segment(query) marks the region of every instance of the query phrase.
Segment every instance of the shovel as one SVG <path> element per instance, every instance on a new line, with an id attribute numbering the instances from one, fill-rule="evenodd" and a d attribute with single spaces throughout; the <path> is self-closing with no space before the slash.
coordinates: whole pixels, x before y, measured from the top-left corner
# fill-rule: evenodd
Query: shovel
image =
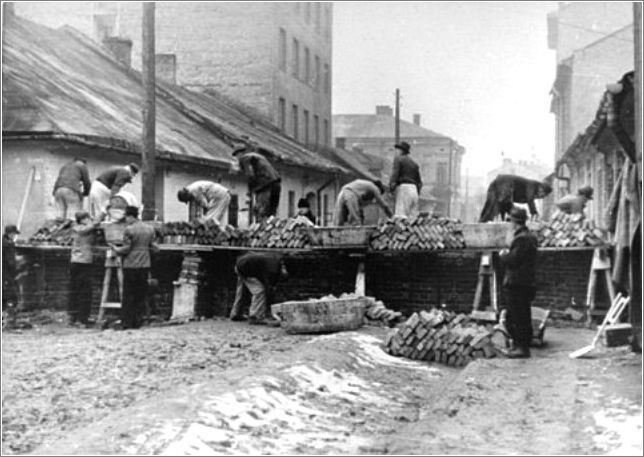
<path id="1" fill-rule="evenodd" d="M 601 326 L 590 345 L 584 347 L 573 352 L 568 356 L 572 359 L 583 357 L 595 349 L 596 345 L 608 324 L 615 324 L 625 307 L 630 301 L 630 297 L 622 297 L 620 292 L 615 298 L 603 321 Z"/>

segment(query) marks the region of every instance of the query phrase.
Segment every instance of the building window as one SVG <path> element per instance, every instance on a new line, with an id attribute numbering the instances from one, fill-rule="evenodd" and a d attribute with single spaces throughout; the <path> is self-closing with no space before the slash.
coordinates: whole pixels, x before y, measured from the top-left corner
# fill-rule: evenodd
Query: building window
<path id="1" fill-rule="evenodd" d="M 279 32 L 279 66 L 282 71 L 286 71 L 287 57 L 287 42 L 286 31 L 280 27 Z"/>
<path id="2" fill-rule="evenodd" d="M 278 101 L 278 126 L 281 131 L 285 131 L 286 129 L 286 101 L 284 98 L 280 97 Z"/>
<path id="3" fill-rule="evenodd" d="M 298 40 L 294 38 L 293 41 L 293 46 L 292 50 L 293 56 L 293 75 L 295 78 L 299 78 L 299 64 L 300 59 L 299 42 Z"/>
<path id="4" fill-rule="evenodd" d="M 315 89 L 318 89 L 320 84 L 321 69 L 319 56 L 315 55 L 315 78 L 314 85 Z"/>
<path id="5" fill-rule="evenodd" d="M 321 6 L 319 2 L 315 2 L 315 28 L 318 33 L 319 33 L 320 29 Z"/>
<path id="6" fill-rule="evenodd" d="M 324 94 L 328 94 L 330 90 L 330 72 L 329 65 L 325 63 L 324 68 Z"/>
<path id="7" fill-rule="evenodd" d="M 445 163 L 438 163 L 436 171 L 436 181 L 437 185 L 442 186 L 446 185 L 447 183 L 447 164 Z"/>
<path id="8" fill-rule="evenodd" d="M 314 115 L 314 127 L 313 125 L 314 130 L 313 135 L 314 143 L 316 147 L 319 146 L 319 132 L 320 134 L 319 127 L 319 117 L 318 115 Z"/>
<path id="9" fill-rule="evenodd" d="M 329 128 L 329 123 L 327 119 L 324 119 L 324 132 L 323 130 L 324 135 L 323 142 L 324 140 L 324 145 L 327 146 L 329 145 L 329 139 L 330 135 Z"/>
<path id="10" fill-rule="evenodd" d="M 228 224 L 237 227 L 238 225 L 239 200 L 238 194 L 231 194 L 231 199 L 229 204 L 228 215 Z"/>
<path id="11" fill-rule="evenodd" d="M 309 127 L 310 129 L 309 120 L 309 111 L 304 109 L 303 114 L 303 126 L 304 132 L 303 139 L 305 144 L 308 145 L 310 140 L 309 133 Z"/>
<path id="12" fill-rule="evenodd" d="M 310 23 L 311 19 L 311 4 L 310 2 L 306 2 L 305 7 L 305 19 L 307 23 Z"/>
<path id="13" fill-rule="evenodd" d="M 293 217 L 295 214 L 295 192 L 293 191 L 288 191 L 288 217 Z"/>
<path id="14" fill-rule="evenodd" d="M 298 105 L 294 104 L 292 106 L 292 126 L 293 130 L 292 134 L 294 139 L 298 140 L 299 136 L 298 135 L 299 124 L 298 119 Z"/>
<path id="15" fill-rule="evenodd" d="M 310 51 L 308 47 L 305 47 L 304 52 L 304 79 L 307 84 L 310 82 L 311 74 L 311 72 Z"/>

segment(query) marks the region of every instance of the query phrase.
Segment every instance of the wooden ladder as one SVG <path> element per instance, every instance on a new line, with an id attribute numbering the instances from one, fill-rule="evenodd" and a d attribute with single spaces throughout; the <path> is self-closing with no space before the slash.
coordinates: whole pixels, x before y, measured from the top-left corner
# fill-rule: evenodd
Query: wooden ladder
<path id="1" fill-rule="evenodd" d="M 591 327 L 593 314 L 596 309 L 596 291 L 598 279 L 603 276 L 606 282 L 607 287 L 611 304 L 615 301 L 616 296 L 611 277 L 611 261 L 605 248 L 595 248 L 592 261 L 589 275 L 589 279 L 586 298 L 587 316 L 587 326 Z"/>
<path id="2" fill-rule="evenodd" d="M 484 251 L 481 257 L 478 275 L 478 280 L 474 300 L 473 307 L 471 315 L 476 319 L 491 321 L 496 321 L 498 313 L 497 286 L 497 280 L 496 271 L 493 265 L 493 251 Z M 479 310 L 480 305 L 483 292 L 484 285 L 487 280 L 489 283 L 489 289 L 491 309 L 483 310 Z"/>
<path id="3" fill-rule="evenodd" d="M 105 311 L 107 309 L 119 309 L 122 307 L 123 287 L 123 278 L 122 259 L 109 250 L 108 250 L 105 262 L 105 270 L 99 312 L 97 322 L 103 322 Z M 116 271 L 119 291 L 119 301 L 115 302 L 111 302 L 107 301 L 109 293 L 113 271 Z"/>

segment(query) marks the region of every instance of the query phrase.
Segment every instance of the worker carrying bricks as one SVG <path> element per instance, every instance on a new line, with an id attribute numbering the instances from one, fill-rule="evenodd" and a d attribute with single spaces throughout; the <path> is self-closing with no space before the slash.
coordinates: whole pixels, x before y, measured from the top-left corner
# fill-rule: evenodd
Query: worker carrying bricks
<path id="1" fill-rule="evenodd" d="M 147 295 L 149 274 L 151 266 L 151 254 L 158 251 L 158 246 L 155 241 L 155 231 L 153 227 L 142 222 L 139 218 L 139 208 L 135 206 L 126 206 L 125 215 L 127 226 L 124 231 L 122 246 L 118 246 L 113 243 L 109 244 L 112 250 L 123 257 L 122 263 L 123 269 L 123 286 L 121 315 L 122 329 L 139 328 L 142 323 Z"/>
<path id="2" fill-rule="evenodd" d="M 364 179 L 357 179 L 343 186 L 338 196 L 335 209 L 334 222 L 334 226 L 353 225 L 364 225 L 364 215 L 363 208 L 374 201 L 385 211 L 387 217 L 391 217 L 392 213 L 382 196 L 385 191 L 384 187 L 380 181 L 372 181 Z"/>
<path id="3" fill-rule="evenodd" d="M 55 201 L 57 219 L 61 220 L 70 219 L 77 212 L 83 210 L 83 198 L 90 194 L 91 183 L 85 159 L 76 156 L 73 160 L 63 166 L 60 170 L 56 181 L 54 185 L 53 194 Z"/>
<path id="4" fill-rule="evenodd" d="M 419 196 L 422 186 L 422 182 L 418 165 L 410 156 L 410 145 L 403 141 L 393 147 L 401 151 L 394 159 L 392 172 L 390 182 L 390 189 L 395 197 L 395 206 L 394 215 L 404 217 L 415 217 L 418 213 L 418 204 Z"/>
<path id="5" fill-rule="evenodd" d="M 131 183 L 138 172 L 139 168 L 135 163 L 131 163 L 125 166 L 114 166 L 99 175 L 92 184 L 89 196 L 90 202 L 90 214 L 93 219 L 101 219 L 105 217 L 107 207 L 111 197 L 117 194 L 125 184 Z"/>
<path id="6" fill-rule="evenodd" d="M 559 210 L 567 214 L 582 213 L 584 212 L 587 202 L 593 199 L 593 188 L 589 186 L 585 186 L 577 190 L 577 195 L 570 194 L 563 197 L 556 202 L 556 205 Z"/>
<path id="7" fill-rule="evenodd" d="M 203 210 L 203 216 L 199 219 L 202 221 L 211 221 L 215 222 L 220 226 L 226 226 L 228 217 L 228 210 L 231 198 L 229 189 L 220 184 L 211 181 L 203 180 L 198 180 L 178 191 L 177 197 L 180 202 L 188 203 L 193 202 Z"/>
<path id="8" fill-rule="evenodd" d="M 238 159 L 241 168 L 248 181 L 249 190 L 255 201 L 253 211 L 257 222 L 277 214 L 281 190 L 281 177 L 277 171 L 266 157 L 260 153 L 251 151 L 251 147 L 247 144 L 242 144 L 234 149 L 232 155 Z"/>
<path id="9" fill-rule="evenodd" d="M 523 209 L 515 207 L 510 212 L 511 229 L 513 236 L 509 250 L 505 249 L 500 252 L 500 259 L 504 269 L 503 289 L 504 305 L 506 309 L 506 323 L 507 329 L 513 341 L 513 347 L 506 355 L 511 358 L 527 358 L 531 356 L 529 348 L 532 338 L 531 304 L 536 295 L 535 280 L 535 269 L 538 252 L 538 244 L 537 239 L 526 226 L 527 212 Z"/>
<path id="10" fill-rule="evenodd" d="M 238 258 L 235 265 L 235 271 L 238 277 L 235 300 L 229 318 L 234 321 L 244 320 L 242 313 L 244 305 L 248 300 L 248 293 L 252 294 L 248 320 L 249 325 L 260 325 L 279 326 L 279 322 L 267 316 L 272 299 L 274 286 L 280 281 L 288 279 L 288 275 L 282 254 L 276 253 L 257 253 L 251 252 L 243 255 Z"/>

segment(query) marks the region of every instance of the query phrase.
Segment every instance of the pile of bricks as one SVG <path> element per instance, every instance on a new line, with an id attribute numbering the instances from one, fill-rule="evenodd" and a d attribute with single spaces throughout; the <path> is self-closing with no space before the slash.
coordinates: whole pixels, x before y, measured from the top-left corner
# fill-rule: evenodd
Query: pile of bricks
<path id="1" fill-rule="evenodd" d="M 392 327 L 398 323 L 402 319 L 403 315 L 401 312 L 396 311 L 386 308 L 383 302 L 372 297 L 367 297 L 369 300 L 365 314 L 365 324 L 375 326 L 383 326 Z"/>
<path id="2" fill-rule="evenodd" d="M 199 222 L 190 222 L 183 221 L 179 222 L 170 222 L 162 224 L 159 230 L 159 234 L 164 244 L 196 244 L 211 245 L 234 246 L 242 245 L 242 240 L 244 235 L 243 231 L 231 226 L 221 227 L 213 221 Z"/>
<path id="3" fill-rule="evenodd" d="M 461 249 L 465 248 L 465 240 L 456 220 L 423 215 L 411 219 L 395 217 L 379 224 L 372 234 L 370 240 L 370 245 L 373 250 L 428 250 Z"/>
<path id="4" fill-rule="evenodd" d="M 590 247 L 601 246 L 606 243 L 605 234 L 602 230 L 598 228 L 593 220 L 586 219 L 582 213 L 568 214 L 558 211 L 553 214 L 549 222 L 540 222 L 531 227 L 538 239 L 540 247 L 554 247 L 558 248 L 579 247 Z"/>
<path id="5" fill-rule="evenodd" d="M 186 254 L 183 259 L 182 266 L 177 282 L 183 283 L 200 284 L 205 277 L 205 274 L 201 270 L 201 265 L 202 259 L 198 255 L 194 255 Z"/>
<path id="6" fill-rule="evenodd" d="M 298 249 L 311 247 L 313 243 L 313 239 L 310 226 L 306 222 L 295 219 L 280 219 L 275 217 L 271 217 L 259 223 L 255 223 L 244 233 L 243 237 L 242 246 L 255 247 L 278 248 L 298 248 Z"/>
<path id="7" fill-rule="evenodd" d="M 67 220 L 61 221 L 53 220 L 48 221 L 29 238 L 29 242 L 33 244 L 44 245 L 48 245 L 71 246 L 73 242 L 73 234 L 72 230 L 73 220 Z M 102 235 L 102 230 L 97 230 L 97 235 Z"/>
<path id="8" fill-rule="evenodd" d="M 416 360 L 433 361 L 451 366 L 461 367 L 478 358 L 491 358 L 497 356 L 497 351 L 491 339 L 492 333 L 488 328 L 478 324 L 465 314 L 459 314 L 432 308 L 430 312 L 423 311 L 414 314 L 405 322 L 387 336 L 385 343 L 385 351 L 391 355 L 404 357 Z"/>

